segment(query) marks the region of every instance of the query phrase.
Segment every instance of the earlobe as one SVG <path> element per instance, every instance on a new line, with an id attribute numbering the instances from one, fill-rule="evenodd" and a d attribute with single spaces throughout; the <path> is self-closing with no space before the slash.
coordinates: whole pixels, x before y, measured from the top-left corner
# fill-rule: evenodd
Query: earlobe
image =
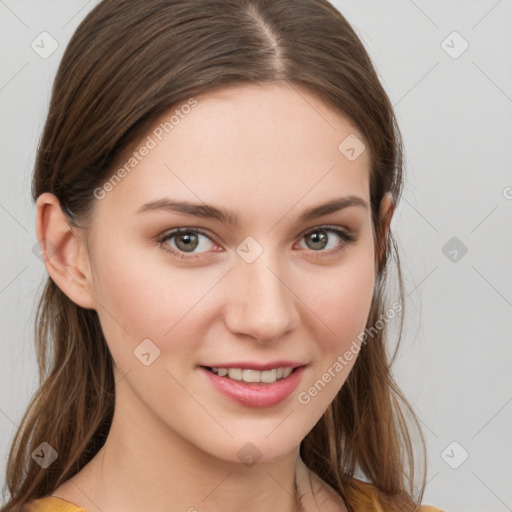
<path id="1" fill-rule="evenodd" d="M 93 297 L 90 266 L 89 258 L 83 241 L 70 224 L 68 219 L 62 210 L 58 198 L 52 193 L 43 193 L 38 198 L 36 204 L 36 233 L 44 259 L 46 269 L 54 282 L 71 300 L 81 307 L 89 309 L 96 309 L 96 303 Z"/>

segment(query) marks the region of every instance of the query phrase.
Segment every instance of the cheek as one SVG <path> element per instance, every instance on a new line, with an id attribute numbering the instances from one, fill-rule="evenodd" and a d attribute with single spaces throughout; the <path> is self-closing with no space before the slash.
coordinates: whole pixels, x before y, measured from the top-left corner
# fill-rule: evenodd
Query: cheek
<path id="1" fill-rule="evenodd" d="M 156 253 L 161 249 L 155 248 L 150 250 L 156 254 L 156 258 L 148 257 L 148 249 L 132 248 L 121 253 L 111 249 L 106 258 L 96 257 L 94 268 L 94 293 L 99 305 L 97 309 L 103 331 L 116 364 L 124 371 L 139 367 L 140 363 L 134 358 L 134 352 L 144 340 L 150 339 L 161 352 L 162 357 L 154 361 L 159 365 L 167 358 L 186 360 L 197 352 L 201 337 L 197 335 L 204 313 L 204 308 L 212 291 L 222 275 L 222 271 L 206 267 L 191 269 L 174 267 L 165 261 L 164 255 Z M 116 247 L 112 242 L 109 247 Z"/>
<path id="2" fill-rule="evenodd" d="M 302 277 L 301 291 L 311 311 L 308 316 L 310 320 L 308 327 L 315 342 L 313 365 L 307 379 L 298 391 L 297 399 L 299 403 L 307 407 L 311 414 L 321 415 L 339 391 L 355 364 L 361 346 L 361 335 L 365 329 L 372 301 L 375 279 L 372 245 L 362 245 L 355 251 L 339 266 L 323 273 L 316 273 L 307 278 Z"/>
<path id="3" fill-rule="evenodd" d="M 361 345 L 361 334 L 365 329 L 373 294 L 374 279 L 371 264 L 368 272 L 353 272 L 345 279 L 340 278 L 337 282 L 337 287 L 333 281 L 332 288 L 326 291 L 324 296 L 319 296 L 316 310 L 320 311 L 315 340 L 315 356 L 311 370 L 298 391 L 296 398 L 300 408 L 306 411 L 308 415 L 318 418 L 323 414 L 343 386 L 357 359 Z"/>
<path id="4" fill-rule="evenodd" d="M 324 349 L 335 348 L 341 348 L 355 336 L 364 330 L 371 305 L 375 283 L 374 264 L 371 251 L 367 253 L 361 251 L 361 254 L 354 252 L 348 260 L 338 267 L 321 274 L 312 275 L 308 278 L 302 277 L 296 281 L 301 283 L 301 292 L 320 324 L 323 324 L 327 336 L 320 338 L 324 340 Z"/>
<path id="5" fill-rule="evenodd" d="M 190 286 L 190 276 L 185 269 L 172 268 L 164 263 L 162 250 L 156 246 L 145 247 L 139 241 L 130 245 L 128 236 L 122 245 L 126 250 L 116 250 L 117 244 L 104 240 L 102 245 L 109 248 L 108 255 L 102 256 L 101 251 L 97 251 L 93 272 L 94 284 L 94 292 L 101 309 L 106 310 L 130 331 L 139 330 L 143 325 L 162 336 L 186 311 L 208 288 L 208 279 L 202 285 L 195 279 L 194 286 Z"/>

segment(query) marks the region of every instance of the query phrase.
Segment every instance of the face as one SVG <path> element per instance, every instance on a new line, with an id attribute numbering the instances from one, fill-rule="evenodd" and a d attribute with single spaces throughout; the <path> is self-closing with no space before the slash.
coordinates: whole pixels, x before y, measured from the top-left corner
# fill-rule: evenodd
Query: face
<path id="1" fill-rule="evenodd" d="M 360 134 L 350 121 L 307 91 L 283 85 L 232 87 L 192 99 L 187 107 L 176 107 L 164 115 L 142 141 L 134 158 L 111 184 L 96 192 L 93 223 L 87 236 L 93 291 L 101 324 L 116 366 L 116 407 L 145 429 L 151 424 L 187 445 L 224 460 L 239 462 L 245 454 L 268 462 L 295 450 L 337 394 L 356 360 L 359 344 L 358 335 L 364 330 L 371 303 L 375 276 L 375 258 L 369 194 L 369 151 L 349 159 L 338 147 L 350 133 Z M 337 206 L 315 211 L 316 207 L 335 202 Z"/>

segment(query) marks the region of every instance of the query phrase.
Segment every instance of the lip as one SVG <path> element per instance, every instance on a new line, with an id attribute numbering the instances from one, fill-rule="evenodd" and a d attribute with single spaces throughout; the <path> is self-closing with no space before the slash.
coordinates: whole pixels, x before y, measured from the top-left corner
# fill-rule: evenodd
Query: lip
<path id="1" fill-rule="evenodd" d="M 199 369 L 212 384 L 216 390 L 220 392 L 225 396 L 242 405 L 255 408 L 266 408 L 276 406 L 288 398 L 298 386 L 306 366 L 302 365 L 295 368 L 287 378 L 271 383 L 247 383 L 230 379 L 226 377 L 222 377 L 212 372 L 202 365 Z M 263 369 L 261 371 L 269 368 L 269 364 L 256 366 L 245 363 L 242 367 L 237 364 L 226 366 L 219 365 L 218 367 L 225 368 L 230 368 Z M 291 364 L 282 364 L 279 362 L 278 366 L 294 366 Z M 273 362 L 271 368 L 276 368 Z"/>
<path id="2" fill-rule="evenodd" d="M 289 367 L 296 368 L 301 366 L 305 366 L 306 363 L 296 361 L 284 360 L 278 360 L 273 362 L 261 363 L 250 361 L 243 361 L 227 363 L 204 364 L 200 366 L 206 367 L 221 368 L 237 368 L 257 370 L 261 371 L 270 370 L 281 367 Z"/>

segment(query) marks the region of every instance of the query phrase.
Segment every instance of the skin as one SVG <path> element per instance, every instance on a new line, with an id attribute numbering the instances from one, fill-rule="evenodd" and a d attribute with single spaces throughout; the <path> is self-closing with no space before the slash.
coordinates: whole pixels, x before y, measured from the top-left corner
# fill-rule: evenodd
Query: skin
<path id="1" fill-rule="evenodd" d="M 350 162 L 337 148 L 348 134 L 360 134 L 347 118 L 304 89 L 276 84 L 263 86 L 241 85 L 197 97 L 198 105 L 103 199 L 94 201 L 93 223 L 86 229 L 70 228 L 54 194 L 44 193 L 37 200 L 37 234 L 42 243 L 51 240 L 56 252 L 45 260 L 48 273 L 69 298 L 82 307 L 96 310 L 116 367 L 116 409 L 106 444 L 88 465 L 52 493 L 90 510 L 103 512 L 178 511 L 292 511 L 295 479 L 307 510 L 347 510 L 341 501 L 329 497 L 329 487 L 303 465 L 297 453 L 301 442 L 337 394 L 355 362 L 355 357 L 306 406 L 298 401 L 298 393 L 308 390 L 364 330 L 371 303 L 376 270 L 375 251 L 369 202 L 369 151 Z M 307 363 L 297 391 L 277 406 L 257 409 L 241 405 L 220 394 L 203 375 L 198 364 L 246 360 L 264 362 L 284 359 Z M 241 224 L 232 227 L 222 221 L 163 211 L 135 213 L 145 203 L 168 196 L 178 200 L 210 204 L 238 212 Z M 203 229 L 211 238 L 200 236 L 195 259 L 181 259 L 165 249 L 166 245 L 178 251 L 176 238 L 159 245 L 158 236 L 180 227 Z M 349 194 L 361 198 L 368 206 L 352 206 L 303 223 L 297 219 L 303 210 Z M 352 232 L 358 240 L 345 244 L 339 236 L 329 232 L 326 249 L 303 235 L 327 224 Z M 161 354 L 147 367 L 133 353 L 144 339 L 151 339 Z M 250 265 L 235 250 L 250 235 L 264 250 Z M 247 468 L 236 454 L 248 441 L 257 447 L 262 459 Z M 388 226 L 393 204 L 385 200 L 380 213 Z M 338 245 L 341 251 L 328 253 Z"/>

